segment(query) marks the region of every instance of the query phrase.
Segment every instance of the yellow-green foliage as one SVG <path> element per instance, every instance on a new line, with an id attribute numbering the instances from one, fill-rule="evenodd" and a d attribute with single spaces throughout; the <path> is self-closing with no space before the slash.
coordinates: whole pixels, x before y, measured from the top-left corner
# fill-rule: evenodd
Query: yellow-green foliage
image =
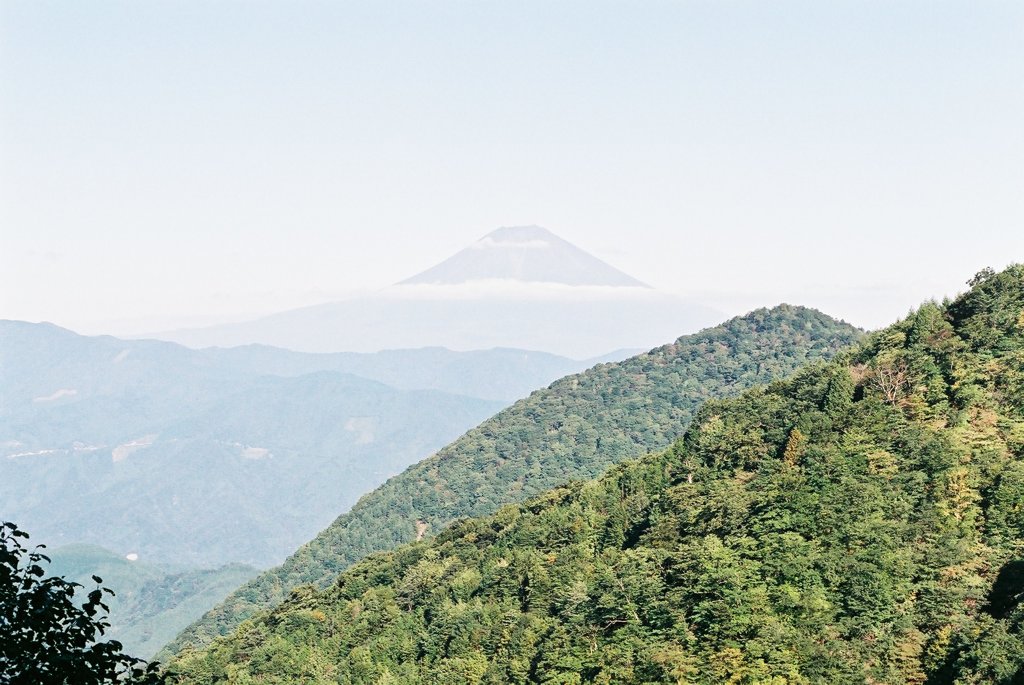
<path id="1" fill-rule="evenodd" d="M 698 406 L 706 399 L 734 395 L 754 385 L 783 377 L 808 361 L 828 359 L 861 336 L 855 328 L 810 309 L 785 305 L 759 310 L 619 363 L 599 365 L 584 373 L 567 377 L 506 409 L 428 459 L 412 467 L 368 495 L 284 563 L 243 586 L 171 644 L 169 652 L 207 643 L 213 636 L 226 633 L 255 612 L 284 600 L 290 590 L 308 582 L 325 588 L 345 567 L 371 553 L 386 550 L 439 531 L 456 518 L 491 514 L 504 504 L 520 502 L 572 479 L 593 478 L 612 465 L 666 447 L 684 431 Z"/>
<path id="2" fill-rule="evenodd" d="M 328 590 L 301 593 L 202 652 L 185 653 L 172 666 L 180 682 L 456 683 L 1012 683 L 1024 680 L 1024 521 L 1024 454 L 1020 437 L 1024 411 L 1019 352 L 1023 349 L 1024 267 L 1013 267 L 999 274 L 984 273 L 969 293 L 942 307 L 931 304 L 830 363 L 808 367 L 791 378 L 728 400 L 706 402 L 681 440 L 668 451 L 614 467 L 597 481 L 569 484 L 487 517 L 459 521 L 435 538 L 369 557 L 349 569 Z M 889 364 L 900 372 L 881 383 L 877 374 Z M 312 611 L 323 611 L 324 620 L 307 620 Z"/>

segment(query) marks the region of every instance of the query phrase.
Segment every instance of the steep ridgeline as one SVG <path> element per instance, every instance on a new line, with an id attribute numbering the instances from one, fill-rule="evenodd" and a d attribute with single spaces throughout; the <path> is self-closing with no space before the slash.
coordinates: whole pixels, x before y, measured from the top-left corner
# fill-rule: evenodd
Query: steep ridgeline
<path id="1" fill-rule="evenodd" d="M 506 504 L 523 500 L 569 480 L 594 477 L 611 465 L 666 446 L 682 433 L 698 405 L 707 398 L 725 396 L 787 374 L 805 362 L 827 358 L 859 338 L 858 330 L 813 310 L 785 305 L 769 310 L 759 310 L 619 363 L 600 365 L 581 374 L 569 376 L 519 402 L 474 429 L 432 457 L 412 467 L 363 498 L 353 508 L 279 566 L 242 587 L 167 647 L 170 653 L 226 633 L 255 612 L 281 601 L 293 587 L 310 582 L 323 588 L 343 569 L 369 553 L 389 549 L 439 530 L 456 518 L 489 514 Z"/>
<path id="2" fill-rule="evenodd" d="M 182 682 L 343 683 L 1012 683 L 1024 677 L 1024 304 L 1024 266 L 981 275 L 969 293 L 946 305 L 926 304 L 904 321 L 869 337 L 858 349 L 736 398 L 705 403 L 682 440 L 667 452 L 615 467 L 598 481 L 570 484 L 486 518 L 464 519 L 435 538 L 362 560 L 326 591 L 304 590 L 203 652 L 188 652 L 173 665 Z"/>

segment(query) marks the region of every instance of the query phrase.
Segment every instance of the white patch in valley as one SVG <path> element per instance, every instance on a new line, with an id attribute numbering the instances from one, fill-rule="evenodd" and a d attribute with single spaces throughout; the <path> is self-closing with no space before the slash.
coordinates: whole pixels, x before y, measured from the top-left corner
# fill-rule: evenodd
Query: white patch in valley
<path id="1" fill-rule="evenodd" d="M 49 395 L 37 397 L 32 400 L 35 403 L 48 402 L 56 400 L 64 397 L 73 396 L 78 393 L 77 389 L 67 388 L 62 388 Z"/>
<path id="2" fill-rule="evenodd" d="M 66 453 L 67 450 L 59 449 L 46 449 L 48 450 L 43 450 L 28 452 L 24 452 L 7 455 L 7 459 L 12 459 L 24 457 L 41 456 L 52 455 L 50 454 Z"/>
<path id="3" fill-rule="evenodd" d="M 247 459 L 257 460 L 272 457 L 270 450 L 266 448 L 245 446 L 242 449 L 242 456 Z"/>
<path id="4" fill-rule="evenodd" d="M 157 434 L 150 434 L 116 447 L 112 451 L 112 461 L 115 463 L 122 461 L 135 452 L 141 449 L 151 446 L 157 438 Z"/>
<path id="5" fill-rule="evenodd" d="M 139 556 L 137 553 L 130 553 L 125 556 L 125 557 L 128 561 L 133 562 L 138 560 Z"/>
<path id="6" fill-rule="evenodd" d="M 355 444 L 369 444 L 375 441 L 375 434 L 378 422 L 377 417 L 368 416 L 366 417 L 352 417 L 347 420 L 344 425 L 344 430 L 356 433 L 355 440 Z"/>
<path id="7" fill-rule="evenodd" d="M 71 448 L 60 448 L 46 449 L 31 451 L 23 451 L 5 455 L 7 459 L 13 459 L 27 457 L 45 456 L 58 454 L 62 455 L 77 454 L 87 452 L 92 452 L 105 448 L 102 445 L 98 446 L 85 444 L 79 441 L 75 441 Z M 1 448 L 14 448 L 24 446 L 21 442 L 14 440 L 0 444 Z"/>

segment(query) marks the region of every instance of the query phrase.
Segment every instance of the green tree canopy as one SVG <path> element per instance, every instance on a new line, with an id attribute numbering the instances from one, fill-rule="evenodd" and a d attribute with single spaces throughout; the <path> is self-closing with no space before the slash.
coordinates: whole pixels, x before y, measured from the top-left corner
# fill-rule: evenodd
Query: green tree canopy
<path id="1" fill-rule="evenodd" d="M 174 654 L 187 646 L 200 646 L 236 628 L 242 620 L 285 599 L 293 588 L 308 583 L 325 588 L 344 568 L 371 553 L 389 549 L 439 531 L 457 518 L 490 514 L 505 504 L 520 502 L 570 480 L 593 478 L 614 464 L 664 448 L 683 433 L 701 401 L 735 395 L 756 384 L 784 377 L 806 362 L 828 359 L 860 338 L 860 330 L 812 309 L 782 304 L 770 309 L 760 309 L 618 363 L 604 364 L 564 378 L 522 400 L 474 428 L 430 458 L 416 464 L 366 496 L 280 566 L 245 584 L 181 635 L 166 651 Z"/>
<path id="2" fill-rule="evenodd" d="M 1024 454 L 1024 266 L 981 275 L 969 292 L 944 305 L 928 303 L 901 322 L 868 337 L 858 348 L 731 399 L 705 402 L 682 439 L 669 450 L 616 466 L 596 481 L 571 483 L 485 517 L 460 520 L 435 537 L 369 557 L 343 572 L 327 590 L 304 589 L 203 650 L 185 652 L 170 666 L 181 683 L 451 684 L 600 683 L 800 684 L 823 683 L 1001 684 L 1024 683 L 1024 538 L 1020 527 Z"/>

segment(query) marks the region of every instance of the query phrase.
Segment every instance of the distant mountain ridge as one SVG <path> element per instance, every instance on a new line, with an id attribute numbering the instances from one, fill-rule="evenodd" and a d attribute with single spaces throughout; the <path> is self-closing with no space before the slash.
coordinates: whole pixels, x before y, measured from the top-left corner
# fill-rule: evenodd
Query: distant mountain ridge
<path id="1" fill-rule="evenodd" d="M 306 352 L 372 352 L 389 349 L 439 346 L 460 351 L 510 347 L 542 351 L 576 359 L 593 358 L 612 349 L 647 349 L 721 320 L 721 313 L 693 301 L 655 290 L 539 226 L 499 228 L 446 260 L 410 278 L 369 295 L 280 312 L 245 322 L 161 332 L 150 336 L 194 347 L 229 347 L 257 343 Z"/>
<path id="2" fill-rule="evenodd" d="M 126 340 L 108 336 L 83 336 L 54 324 L 0 320 L 0 362 L 7 362 L 0 370 L 0 379 L 6 384 L 0 399 L 28 401 L 62 391 L 87 392 L 82 388 L 66 388 L 66 375 L 80 375 L 88 369 L 96 369 L 90 382 L 97 392 L 121 382 L 136 384 L 146 380 L 134 375 L 147 364 L 184 364 L 188 375 L 211 373 L 220 384 L 240 374 L 294 376 L 321 371 L 333 371 L 355 375 L 403 390 L 436 390 L 491 400 L 511 402 L 557 378 L 601 362 L 622 360 L 637 350 L 619 349 L 580 361 L 558 355 L 516 348 L 499 348 L 459 351 L 438 347 L 383 350 L 379 352 L 304 353 L 260 344 L 195 350 L 161 340 Z M 70 356 L 62 344 L 89 340 L 90 349 Z"/>
<path id="3" fill-rule="evenodd" d="M 667 445 L 684 430 L 698 405 L 707 398 L 727 396 L 786 374 L 805 362 L 828 358 L 860 337 L 858 329 L 813 310 L 784 305 L 768 310 L 759 310 L 623 361 L 599 365 L 583 373 L 568 376 L 522 400 L 474 428 L 430 458 L 413 466 L 368 495 L 280 565 L 241 587 L 169 645 L 169 653 L 204 643 L 235 628 L 241 621 L 285 598 L 291 589 L 305 583 L 327 586 L 341 570 L 369 553 L 385 550 L 439 530 L 456 518 L 491 513 L 503 504 L 521 501 L 548 488 L 574 479 L 594 477 L 608 466 Z"/>

